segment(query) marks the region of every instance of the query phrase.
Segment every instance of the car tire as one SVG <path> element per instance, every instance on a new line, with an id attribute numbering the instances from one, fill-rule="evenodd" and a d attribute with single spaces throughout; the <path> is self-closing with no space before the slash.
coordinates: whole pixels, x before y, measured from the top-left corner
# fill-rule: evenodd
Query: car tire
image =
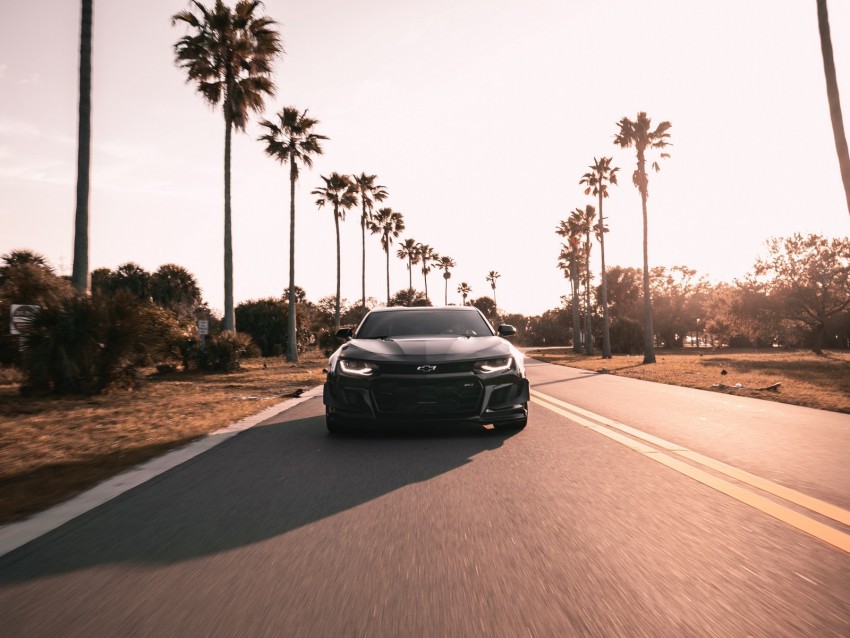
<path id="1" fill-rule="evenodd" d="M 494 426 L 499 430 L 506 431 L 519 431 L 525 428 L 527 424 L 528 418 L 526 415 L 526 417 L 518 420 L 506 422 L 506 423 Z M 528 412 L 528 404 L 524 402 L 523 406 L 527 416 Z"/>
<path id="2" fill-rule="evenodd" d="M 331 414 L 329 410 L 326 408 L 325 420 L 327 429 L 330 434 L 338 434 L 342 433 L 346 430 L 340 422 L 339 418 Z"/>

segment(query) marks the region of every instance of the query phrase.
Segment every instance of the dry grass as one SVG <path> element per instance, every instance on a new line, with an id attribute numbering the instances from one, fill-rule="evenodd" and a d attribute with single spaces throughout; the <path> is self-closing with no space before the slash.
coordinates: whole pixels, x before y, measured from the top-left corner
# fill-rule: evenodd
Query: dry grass
<path id="1" fill-rule="evenodd" d="M 0 523 L 10 521 L 63 500 L 121 471 L 279 402 L 299 388 L 305 389 L 322 383 L 326 358 L 316 354 L 306 356 L 297 364 L 287 363 L 280 358 L 254 359 L 243 363 L 243 371 L 227 375 L 210 375 L 180 372 L 150 376 L 139 389 L 86 398 L 25 398 L 18 396 L 16 383 L 0 385 L 0 484 Z"/>
<path id="2" fill-rule="evenodd" d="M 850 413 L 850 352 L 832 352 L 819 356 L 811 352 L 761 351 L 706 351 L 699 353 L 671 353 L 658 350 L 656 365 L 642 365 L 642 356 L 616 356 L 610 360 L 575 354 L 569 349 L 528 351 L 529 356 L 539 360 L 582 369 L 668 384 L 710 390 L 827 410 Z M 776 383 L 782 383 L 777 390 L 760 390 Z M 730 386 L 725 389 L 715 388 L 715 383 Z M 737 384 L 744 387 L 740 389 L 731 388 Z"/>

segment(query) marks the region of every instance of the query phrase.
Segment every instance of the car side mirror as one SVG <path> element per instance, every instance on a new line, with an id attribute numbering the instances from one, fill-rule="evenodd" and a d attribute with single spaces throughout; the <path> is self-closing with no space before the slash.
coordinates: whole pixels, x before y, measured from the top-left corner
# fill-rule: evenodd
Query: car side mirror
<path id="1" fill-rule="evenodd" d="M 352 338 L 353 334 L 353 328 L 339 328 L 335 334 L 336 338 L 343 341 L 346 341 Z"/>
<path id="2" fill-rule="evenodd" d="M 499 325 L 497 331 L 499 336 L 504 337 L 512 336 L 516 334 L 516 329 L 513 325 L 503 324 Z"/>

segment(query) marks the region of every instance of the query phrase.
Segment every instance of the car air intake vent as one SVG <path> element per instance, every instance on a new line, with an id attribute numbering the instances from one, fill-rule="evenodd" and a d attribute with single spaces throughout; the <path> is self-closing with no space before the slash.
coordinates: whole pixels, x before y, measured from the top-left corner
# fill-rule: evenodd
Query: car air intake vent
<path id="1" fill-rule="evenodd" d="M 454 416 L 463 417 L 478 414 L 483 388 L 479 381 L 473 377 L 458 379 L 431 379 L 427 380 L 377 379 L 373 385 L 373 393 L 378 410 L 382 415 L 415 416 Z"/>

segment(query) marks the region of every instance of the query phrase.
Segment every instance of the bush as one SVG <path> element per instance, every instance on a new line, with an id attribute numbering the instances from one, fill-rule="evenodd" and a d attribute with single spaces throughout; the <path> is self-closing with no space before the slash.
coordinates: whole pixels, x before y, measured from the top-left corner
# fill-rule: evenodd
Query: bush
<path id="1" fill-rule="evenodd" d="M 120 291 L 114 295 L 97 293 L 91 296 L 73 295 L 56 304 L 42 309 L 34 318 L 24 338 L 24 349 L 22 353 L 22 368 L 26 378 L 22 392 L 43 392 L 85 394 L 97 394 L 117 383 L 133 382 L 135 366 L 167 355 L 172 328 L 164 322 L 163 314 L 151 305 L 140 302 L 130 294 Z"/>
<path id="2" fill-rule="evenodd" d="M 225 331 L 211 337 L 207 340 L 205 349 L 198 354 L 198 365 L 200 369 L 213 372 L 231 373 L 240 370 L 240 359 L 245 356 L 253 344 L 249 335 L 232 331 Z"/>

